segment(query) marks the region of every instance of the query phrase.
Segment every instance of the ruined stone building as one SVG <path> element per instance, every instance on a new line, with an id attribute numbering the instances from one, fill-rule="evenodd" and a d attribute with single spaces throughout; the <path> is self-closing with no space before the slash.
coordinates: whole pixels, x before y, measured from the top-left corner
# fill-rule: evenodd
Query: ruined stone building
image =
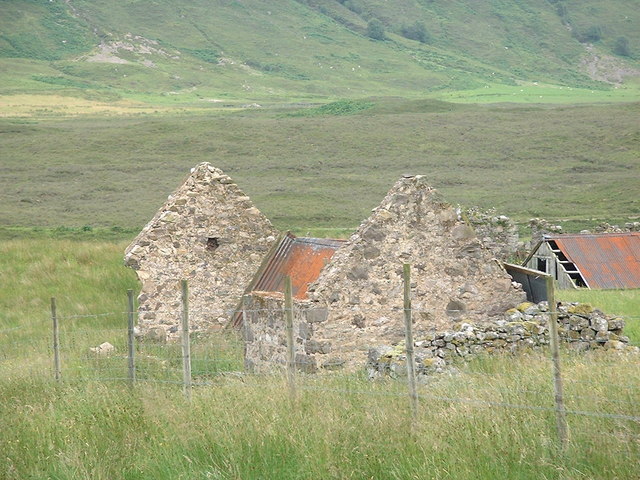
<path id="1" fill-rule="evenodd" d="M 180 316 L 180 279 L 188 279 L 190 291 L 190 317 L 195 328 L 212 328 L 226 323 L 230 311 L 234 310 L 247 285 L 269 250 L 276 241 L 278 233 L 270 222 L 232 180 L 221 171 L 207 163 L 201 163 L 195 167 L 184 183 L 174 192 L 126 250 L 124 263 L 135 270 L 143 286 L 139 297 L 139 324 L 143 331 L 152 330 L 160 336 L 177 332 Z"/>
<path id="2" fill-rule="evenodd" d="M 412 265 L 411 288 L 413 299 L 415 334 L 447 327 L 456 322 L 481 320 L 497 316 L 526 299 L 522 290 L 513 284 L 511 278 L 480 242 L 473 231 L 426 181 L 424 176 L 410 176 L 399 180 L 368 219 L 362 223 L 346 244 L 337 251 L 316 282 L 309 287 L 311 301 L 329 307 L 328 320 L 317 325 L 313 335 L 318 341 L 331 343 L 331 348 L 342 357 L 349 357 L 349 351 L 362 350 L 372 343 L 396 342 L 404 338 L 403 313 L 403 263 Z"/>
<path id="3" fill-rule="evenodd" d="M 185 278 L 191 283 L 190 306 L 194 327 L 205 329 L 229 322 L 243 328 L 247 345 L 247 362 L 257 369 L 261 361 L 284 362 L 282 308 L 282 285 L 285 274 L 292 277 L 296 294 L 295 325 L 298 361 L 311 369 L 363 362 L 369 347 L 381 343 L 389 344 L 403 338 L 403 263 L 412 265 L 411 291 L 413 296 L 414 324 L 417 333 L 431 331 L 464 321 L 480 321 L 498 316 L 524 300 L 524 293 L 480 242 L 474 232 L 425 180 L 424 176 L 405 176 L 398 181 L 371 215 L 346 242 L 320 239 L 298 239 L 291 235 L 279 235 L 271 224 L 229 178 L 216 168 L 205 163 L 198 166 L 126 250 L 125 263 L 136 270 L 142 283 L 139 320 L 142 329 L 161 328 L 170 334 L 177 329 L 179 317 L 179 280 Z M 232 314 L 245 294 L 245 317 Z"/>

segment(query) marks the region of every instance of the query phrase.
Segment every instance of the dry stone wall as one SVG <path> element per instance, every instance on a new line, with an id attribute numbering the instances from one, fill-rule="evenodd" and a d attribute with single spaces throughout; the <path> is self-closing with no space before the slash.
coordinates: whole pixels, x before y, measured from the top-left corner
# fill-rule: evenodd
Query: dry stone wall
<path id="1" fill-rule="evenodd" d="M 411 287 L 414 299 L 416 333 L 448 328 L 454 323 L 478 321 L 501 315 L 508 309 L 525 300 L 525 294 L 477 238 L 474 232 L 421 176 L 404 177 L 391 189 L 381 204 L 350 238 L 348 243 L 337 251 L 316 282 L 309 287 L 309 298 L 318 305 L 329 307 L 329 318 L 313 332 L 316 340 L 330 344 L 334 355 L 346 363 L 358 362 L 363 352 L 372 344 L 388 344 L 403 338 L 402 314 L 403 300 L 402 263 L 412 264 Z"/>
<path id="2" fill-rule="evenodd" d="M 502 352 L 514 353 L 525 350 L 537 349 L 549 344 L 548 318 L 549 318 L 547 302 L 535 304 L 525 302 L 518 307 L 508 311 L 503 319 L 489 322 L 460 324 L 454 329 L 431 333 L 416 337 L 414 346 L 415 364 L 417 375 L 428 375 L 445 371 L 451 367 L 452 363 L 476 354 Z M 586 304 L 560 304 L 558 308 L 559 336 L 569 349 L 580 351 L 600 348 L 638 353 L 638 348 L 629 346 L 629 338 L 623 335 L 624 322 L 620 317 L 608 316 Z M 377 346 L 370 349 L 366 367 L 371 378 L 388 375 L 397 376 L 406 374 L 406 351 L 404 343 L 397 343 Z"/>
<path id="3" fill-rule="evenodd" d="M 640 232 L 640 222 L 635 221 L 633 222 L 627 222 L 622 226 L 616 225 L 612 225 L 607 222 L 603 222 L 594 228 L 593 232 L 589 230 L 584 230 L 579 233 L 589 234 L 590 233 L 617 233 L 636 232 Z"/>
<path id="4" fill-rule="evenodd" d="M 447 371 L 456 363 L 479 354 L 512 353 L 543 348 L 549 344 L 548 319 L 548 307 L 546 302 L 535 304 L 523 302 L 516 308 L 510 309 L 500 317 L 474 323 L 463 322 L 448 329 L 425 332 L 414 336 L 414 350 L 417 374 L 426 375 Z M 406 352 L 404 340 L 392 343 L 377 343 L 372 339 L 362 343 L 362 347 L 355 350 L 356 357 L 348 361 L 336 354 L 335 344 L 316 336 L 331 316 L 330 310 L 318 308 L 311 301 L 294 301 L 294 334 L 296 367 L 300 371 L 308 373 L 324 372 L 345 369 L 351 370 L 366 369 L 371 378 L 387 375 L 398 376 L 406 373 Z M 287 346 L 283 295 L 275 293 L 255 292 L 246 300 L 243 330 L 245 342 L 245 364 L 249 372 L 264 373 L 285 369 L 287 362 Z M 567 348 L 577 351 L 604 349 L 637 353 L 639 348 L 629 346 L 629 338 L 623 335 L 624 322 L 620 317 L 606 315 L 587 304 L 559 304 L 558 310 L 559 334 Z M 404 334 L 403 326 L 398 325 L 398 329 Z"/>
<path id="5" fill-rule="evenodd" d="M 135 270 L 142 284 L 139 301 L 139 326 L 144 333 L 158 340 L 177 334 L 181 308 L 180 279 L 189 280 L 190 324 L 194 331 L 219 327 L 226 322 L 267 252 L 276 240 L 277 232 L 270 222 L 232 180 L 220 170 L 207 163 L 202 163 L 195 167 L 182 186 L 177 189 L 126 250 L 124 263 Z"/>

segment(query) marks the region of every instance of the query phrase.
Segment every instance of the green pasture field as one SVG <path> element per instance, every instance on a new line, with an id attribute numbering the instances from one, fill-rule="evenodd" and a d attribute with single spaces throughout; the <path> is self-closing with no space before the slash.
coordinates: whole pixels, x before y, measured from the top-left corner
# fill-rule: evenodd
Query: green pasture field
<path id="1" fill-rule="evenodd" d="M 165 379 L 161 359 L 138 352 L 139 368 L 149 370 L 156 362 L 156 376 L 147 376 L 134 387 L 104 377 L 125 376 L 126 290 L 138 288 L 134 272 L 122 266 L 121 256 L 128 241 L 82 240 L 78 231 L 73 239 L 52 237 L 6 239 L 0 243 L 0 355 L 0 477 L 8 480 L 30 478 L 83 479 L 315 479 L 319 478 L 434 479 L 635 479 L 640 465 L 640 425 L 638 421 L 640 393 L 637 355 L 595 352 L 585 354 L 561 353 L 570 438 L 566 451 L 559 451 L 556 434 L 549 352 L 533 352 L 519 357 L 493 356 L 458 365 L 458 374 L 438 376 L 419 388 L 419 409 L 414 430 L 404 380 L 370 381 L 362 375 L 299 376 L 297 401 L 289 402 L 285 379 L 279 376 L 211 375 L 196 360 L 193 380 L 207 379 L 208 385 L 194 387 L 192 403 L 185 401 L 179 384 L 150 382 Z M 61 324 L 62 382 L 53 381 L 49 299 L 55 295 Z M 106 366 L 120 369 L 115 374 L 88 352 L 88 347 L 109 339 L 118 349 Z M 229 358 L 225 368 L 241 368 L 228 346 L 210 343 L 210 358 Z M 610 309 L 623 313 L 613 291 L 608 294 Z M 638 315 L 638 307 L 623 299 L 627 314 Z M 588 295 L 584 298 L 599 306 L 598 298 Z M 202 345 L 195 339 L 194 351 L 202 353 Z"/>
<path id="2" fill-rule="evenodd" d="M 601 102 L 605 103 L 624 102 L 636 102 L 640 96 L 640 90 L 637 82 L 633 82 L 613 88 L 602 89 L 594 88 L 580 88 L 567 86 L 540 84 L 536 82 L 523 82 L 515 86 L 488 84 L 478 89 L 454 91 L 432 94 L 431 97 L 450 102 L 480 104 L 497 103 L 554 104 L 591 104 Z"/>
<path id="3" fill-rule="evenodd" d="M 640 164 L 637 122 L 640 103 L 581 105 L 473 105 L 394 98 L 371 98 L 360 101 L 344 101 L 325 106 L 282 105 L 252 109 L 172 112 L 130 115 L 31 116 L 0 119 L 0 149 L 3 158 L 0 173 L 0 225 L 10 227 L 141 228 L 197 163 L 207 161 L 229 173 L 278 228 L 305 232 L 319 227 L 348 232 L 364 220 L 402 173 L 424 174 L 450 203 L 494 209 L 525 224 L 531 217 L 544 217 L 577 230 L 594 226 L 600 222 L 621 223 L 640 217 L 640 198 L 637 194 Z"/>

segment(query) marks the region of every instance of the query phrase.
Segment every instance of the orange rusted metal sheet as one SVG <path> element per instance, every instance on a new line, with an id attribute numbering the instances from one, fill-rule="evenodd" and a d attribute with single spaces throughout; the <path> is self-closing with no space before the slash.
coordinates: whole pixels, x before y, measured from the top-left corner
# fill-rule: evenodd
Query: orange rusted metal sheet
<path id="1" fill-rule="evenodd" d="M 551 235 L 545 236 L 545 240 L 553 240 L 567 257 L 572 262 L 577 266 L 590 288 L 605 289 L 628 288 L 640 288 L 640 232 L 630 233 L 596 234 L 562 235 Z"/>
<path id="2" fill-rule="evenodd" d="M 266 264 L 251 290 L 257 291 L 284 292 L 284 282 L 286 276 L 290 276 L 292 281 L 292 292 L 294 297 L 298 299 L 305 299 L 308 286 L 318 278 L 322 269 L 332 257 L 335 252 L 345 241 L 340 240 L 297 237 L 289 232 L 282 240 L 280 244 Z"/>

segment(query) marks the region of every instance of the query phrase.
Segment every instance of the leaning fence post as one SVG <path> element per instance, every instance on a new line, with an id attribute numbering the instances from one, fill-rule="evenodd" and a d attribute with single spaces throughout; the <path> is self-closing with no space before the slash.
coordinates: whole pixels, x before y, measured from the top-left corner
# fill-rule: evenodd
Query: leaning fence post
<path id="1" fill-rule="evenodd" d="M 53 326 L 53 340 L 54 362 L 54 375 L 56 380 L 59 381 L 61 378 L 60 346 L 59 343 L 59 328 L 57 314 L 56 301 L 55 297 L 51 297 L 51 314 Z"/>
<path id="2" fill-rule="evenodd" d="M 183 368 L 183 391 L 186 398 L 190 401 L 191 399 L 191 369 L 190 346 L 189 323 L 188 300 L 188 285 L 187 280 L 181 280 L 182 320 L 182 346 Z"/>
<path id="3" fill-rule="evenodd" d="M 564 451 L 567 445 L 568 433 L 565 408 L 563 398 L 563 386 L 560 363 L 559 342 L 558 328 L 557 323 L 558 319 L 558 315 L 554 289 L 554 280 L 552 276 L 548 275 L 546 279 L 547 297 L 549 313 L 549 332 L 553 366 L 554 390 L 554 395 L 556 414 L 557 431 L 561 449 Z"/>
<path id="4" fill-rule="evenodd" d="M 128 298 L 128 380 L 132 386 L 136 381 L 134 349 L 134 307 L 135 309 L 134 300 L 134 295 L 133 290 L 129 289 L 127 292 Z"/>
<path id="5" fill-rule="evenodd" d="M 414 354 L 414 348 L 412 326 L 412 312 L 410 282 L 410 264 L 403 264 L 403 270 L 404 292 L 404 312 L 405 334 L 406 356 L 406 365 L 411 406 L 412 420 L 412 427 L 415 428 L 417 420 L 418 404 L 418 398 L 416 388 L 416 380 Z"/>
<path id="6" fill-rule="evenodd" d="M 295 349 L 293 333 L 293 310 L 292 285 L 290 276 L 285 276 L 285 309 L 286 329 L 287 351 L 287 374 L 290 398 L 293 402 L 296 397 L 295 368 Z"/>

